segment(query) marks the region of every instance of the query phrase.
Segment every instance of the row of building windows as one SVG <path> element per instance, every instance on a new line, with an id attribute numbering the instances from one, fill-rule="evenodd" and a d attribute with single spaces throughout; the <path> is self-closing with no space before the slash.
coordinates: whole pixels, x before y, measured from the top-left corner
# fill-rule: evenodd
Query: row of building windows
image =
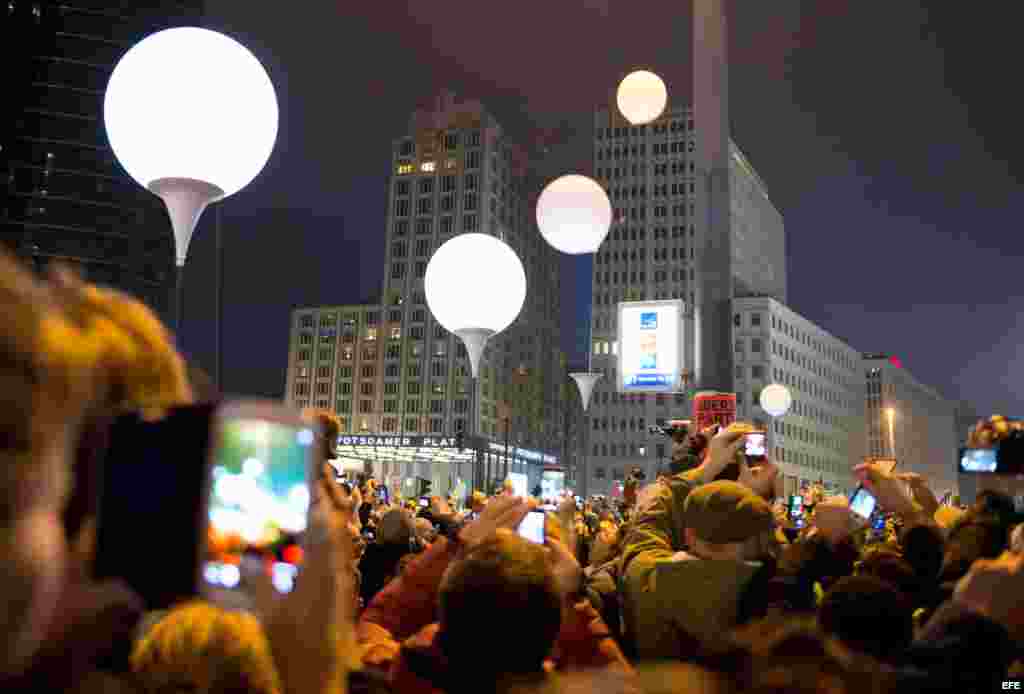
<path id="1" fill-rule="evenodd" d="M 440 141 L 444 149 L 450 151 L 456 150 L 461 143 L 466 147 L 480 147 L 482 143 L 482 136 L 480 130 L 472 130 L 467 132 L 463 132 L 456 130 L 446 132 L 442 135 Z M 404 139 L 399 142 L 398 149 L 399 155 L 405 157 L 410 157 L 414 155 L 416 151 L 416 147 L 415 142 L 411 139 Z"/>
<path id="2" fill-rule="evenodd" d="M 646 145 L 643 143 L 618 147 L 598 148 L 596 154 L 596 161 L 616 161 L 626 159 L 642 158 L 647 156 Z M 652 143 L 651 150 L 652 157 L 671 154 L 692 153 L 695 151 L 695 142 L 691 140 L 679 140 L 670 142 Z"/>
<path id="3" fill-rule="evenodd" d="M 443 175 L 440 179 L 440 191 L 445 194 L 456 192 L 458 179 L 455 175 Z M 418 180 L 417 190 L 420 195 L 432 195 L 435 189 L 435 177 L 423 177 Z M 395 182 L 394 188 L 396 196 L 409 196 L 413 188 L 413 181 L 409 179 L 400 179 Z M 475 174 L 468 174 L 463 177 L 463 191 L 477 191 L 479 183 L 479 176 Z"/>
<path id="4" fill-rule="evenodd" d="M 649 133 L 646 125 L 638 126 L 597 128 L 595 135 L 597 140 L 643 137 Z M 686 131 L 693 131 L 695 127 L 694 121 L 691 117 L 686 119 L 673 119 L 669 121 L 652 124 L 649 132 L 655 134 L 674 133 Z"/>
<path id="5" fill-rule="evenodd" d="M 455 233 L 456 225 L 454 216 L 444 216 L 439 219 L 438 226 L 438 233 L 442 235 L 449 235 Z M 415 233 L 418 235 L 434 233 L 434 220 L 430 218 L 416 219 Z M 474 214 L 463 214 L 462 219 L 462 231 L 467 232 L 477 231 L 478 226 L 478 216 Z M 409 219 L 396 219 L 393 228 L 393 235 L 401 237 L 409 234 Z"/>
<path id="6" fill-rule="evenodd" d="M 695 175 L 695 163 L 678 158 L 667 161 L 654 162 L 649 166 L 645 164 L 636 164 L 611 167 L 607 166 L 596 167 L 595 174 L 596 179 L 607 189 L 611 182 L 627 178 L 655 177 L 660 178 L 677 177 L 691 175 Z"/>

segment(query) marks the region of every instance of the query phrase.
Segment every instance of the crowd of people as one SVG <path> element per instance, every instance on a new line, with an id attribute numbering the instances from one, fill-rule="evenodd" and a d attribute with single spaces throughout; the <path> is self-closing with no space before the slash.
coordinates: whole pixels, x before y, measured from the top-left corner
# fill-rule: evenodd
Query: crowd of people
<path id="1" fill-rule="evenodd" d="M 543 518 L 543 543 L 516 532 L 539 502 L 514 495 L 510 484 L 492 497 L 476 491 L 467 499 L 391 499 L 370 476 L 342 477 L 330 464 L 339 423 L 330 412 L 306 413 L 320 433 L 319 474 L 312 482 L 309 520 L 298 581 L 287 595 L 258 585 L 254 610 L 241 613 L 192 597 L 155 611 L 123 581 L 94 579 L 98 505 L 96 490 L 114 417 L 131 411 L 157 421 L 171 410 L 219 398 L 206 380 L 175 351 L 172 337 L 148 309 L 120 292 L 86 285 L 65 269 L 37 279 L 0 255 L 0 389 L 3 525 L 6 564 L 0 630 L 0 684 L 4 691 L 159 692 L 290 694 L 354 691 L 446 693 L 543 691 L 562 692 L 984 692 L 997 690 L 1020 671 L 1024 616 L 1024 533 L 1011 498 L 996 492 L 982 492 L 969 508 L 940 503 L 923 478 L 864 463 L 850 472 L 876 498 L 885 522 L 865 523 L 841 496 L 810 493 L 801 524 L 776 497 L 778 468 L 769 459 L 750 465 L 742 453 L 741 430 L 695 432 L 675 442 L 671 473 L 635 486 L 624 500 L 560 498 Z"/>

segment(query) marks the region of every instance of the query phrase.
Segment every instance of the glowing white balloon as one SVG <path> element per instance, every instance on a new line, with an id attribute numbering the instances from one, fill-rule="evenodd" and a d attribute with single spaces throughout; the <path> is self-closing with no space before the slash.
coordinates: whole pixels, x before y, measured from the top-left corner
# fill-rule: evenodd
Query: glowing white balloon
<path id="1" fill-rule="evenodd" d="M 650 123 L 657 119 L 664 111 L 667 105 L 668 95 L 665 83 L 659 76 L 649 71 L 640 70 L 631 73 L 621 81 L 617 91 L 617 104 L 622 115 L 633 125 L 641 125 Z"/>
<path id="2" fill-rule="evenodd" d="M 759 401 L 761 408 L 768 414 L 773 417 L 779 417 L 785 415 L 792 405 L 792 397 L 787 387 L 780 384 L 771 384 L 762 389 Z"/>
<path id="3" fill-rule="evenodd" d="M 179 266 L 183 263 L 195 225 L 206 204 L 231 195 L 247 185 L 263 169 L 274 147 L 278 128 L 278 104 L 271 80 L 257 58 L 237 41 L 216 32 L 196 27 L 179 27 L 153 33 L 128 50 L 116 65 L 108 83 L 104 101 L 104 121 L 109 142 L 119 162 L 133 179 L 165 200 L 175 228 Z"/>
<path id="4" fill-rule="evenodd" d="M 560 177 L 546 186 L 538 199 L 536 211 L 537 223 L 541 234 L 552 247 L 566 254 L 582 254 L 595 253 L 608 233 L 612 220 L 612 207 L 606 192 L 598 183 L 587 177 L 573 174 Z"/>
<path id="5" fill-rule="evenodd" d="M 526 297 L 526 276 L 522 263 L 514 250 L 502 241 L 492 236 L 478 233 L 468 233 L 456 236 L 440 246 L 429 260 L 424 279 L 424 289 L 427 303 L 434 317 L 442 326 L 462 339 L 469 354 L 473 377 L 477 375 L 480 357 L 487 339 L 505 329 L 518 317 Z"/>

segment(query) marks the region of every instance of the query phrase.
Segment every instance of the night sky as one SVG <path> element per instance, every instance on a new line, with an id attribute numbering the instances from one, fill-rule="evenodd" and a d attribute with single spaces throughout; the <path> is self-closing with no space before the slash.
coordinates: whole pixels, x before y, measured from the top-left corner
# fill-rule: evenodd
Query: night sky
<path id="1" fill-rule="evenodd" d="M 731 100 L 733 135 L 767 184 L 770 197 L 786 219 L 790 307 L 861 351 L 896 353 L 915 376 L 953 399 L 966 398 L 982 412 L 1024 416 L 1024 395 L 1011 387 L 1024 366 L 1024 321 L 1016 320 L 1024 290 L 1019 290 L 1024 163 L 1018 90 L 1017 18 L 999 14 L 1015 3 L 985 3 L 985 11 L 971 13 L 965 4 L 944 2 L 825 0 L 736 0 L 731 11 Z M 589 171 L 592 112 L 627 71 L 641 66 L 663 75 L 673 95 L 688 95 L 690 4 L 661 0 L 535 0 L 466 2 L 413 0 L 259 3 L 242 0 L 208 0 L 207 26 L 227 32 L 246 44 L 264 62 L 277 88 L 282 118 L 277 148 L 262 175 L 245 190 L 221 204 L 225 251 L 224 389 L 231 393 L 281 397 L 284 388 L 289 310 L 294 306 L 361 302 L 380 291 L 390 139 L 404 132 L 410 111 L 444 87 L 483 101 L 513 135 L 524 140 L 545 132 L 554 172 Z M 214 213 L 208 210 L 189 253 L 184 350 L 210 370 L 213 363 Z M 565 326 L 577 325 L 584 340 L 590 299 L 590 262 L 567 258 L 563 264 Z M 565 330 L 565 349 L 582 361 L 584 347 L 572 330 Z"/>

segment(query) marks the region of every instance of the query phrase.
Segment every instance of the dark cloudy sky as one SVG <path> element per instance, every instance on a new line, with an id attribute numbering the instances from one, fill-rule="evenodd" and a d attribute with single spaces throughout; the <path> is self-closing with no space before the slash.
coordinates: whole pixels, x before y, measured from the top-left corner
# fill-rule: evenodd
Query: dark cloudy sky
<path id="1" fill-rule="evenodd" d="M 790 307 L 861 350 L 897 353 L 915 376 L 952 398 L 966 398 L 982 411 L 1024 416 L 1024 393 L 1018 390 L 1024 365 L 1024 320 L 1019 321 L 1024 158 L 1020 129 L 1019 64 L 1012 3 L 984 3 L 984 10 L 942 0 L 735 0 L 731 6 L 731 89 L 733 135 L 765 180 L 771 197 L 786 219 Z M 512 132 L 525 139 L 539 127 L 555 133 L 554 171 L 588 167 L 591 113 L 624 73 L 642 65 L 663 74 L 673 94 L 686 94 L 689 77 L 689 3 L 683 0 L 522 0 L 516 2 L 436 0 L 309 0 L 291 3 L 209 0 L 207 26 L 228 32 L 249 46 L 267 66 L 281 101 L 281 132 L 273 158 L 257 182 L 221 205 L 225 243 L 225 389 L 233 393 L 282 395 L 286 365 L 288 313 L 294 305 L 357 302 L 380 290 L 389 141 L 404 130 L 410 110 L 443 86 L 484 101 Z M 213 215 L 208 213 L 190 250 L 185 347 L 203 365 L 213 365 Z M 589 263 L 565 260 L 565 323 L 584 325 L 589 303 Z"/>

